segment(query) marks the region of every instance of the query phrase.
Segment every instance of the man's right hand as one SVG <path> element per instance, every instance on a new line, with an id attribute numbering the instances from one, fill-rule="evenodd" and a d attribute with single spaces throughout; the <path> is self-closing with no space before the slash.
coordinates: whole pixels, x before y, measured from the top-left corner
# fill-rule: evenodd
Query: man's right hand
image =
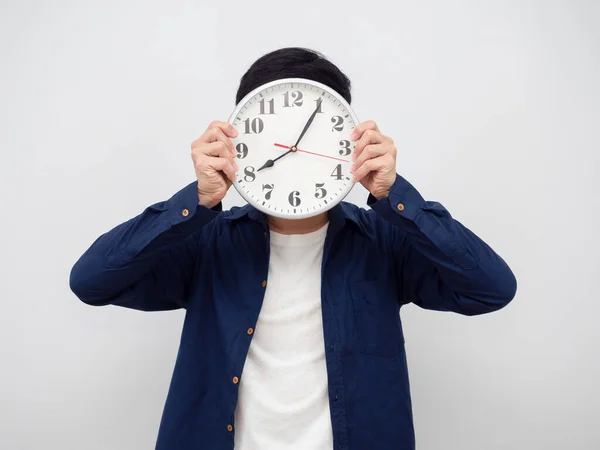
<path id="1" fill-rule="evenodd" d="M 202 135 L 191 144 L 191 153 L 198 182 L 198 188 L 199 204 L 212 208 L 223 199 L 231 185 L 235 182 L 237 166 L 235 162 L 236 152 L 233 144 L 230 138 L 236 137 L 238 134 L 231 124 L 225 122 L 213 121 Z"/>

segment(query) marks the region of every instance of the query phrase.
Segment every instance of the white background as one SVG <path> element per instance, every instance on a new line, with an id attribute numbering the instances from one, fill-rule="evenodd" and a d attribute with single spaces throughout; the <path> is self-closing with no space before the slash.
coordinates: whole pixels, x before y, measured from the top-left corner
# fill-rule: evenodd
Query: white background
<path id="1" fill-rule="evenodd" d="M 600 449 L 599 335 L 600 184 L 596 172 L 600 167 L 600 1 L 476 1 L 256 2 L 54 1 L 1 0 L 0 5 L 0 186 L 1 190 L 0 441 L 1 449 L 132 450 L 153 448 L 176 355 L 184 312 L 144 313 L 111 306 L 95 308 L 82 304 L 68 289 L 71 266 L 99 235 L 142 211 L 147 205 L 167 198 L 194 179 L 189 147 L 212 119 L 226 119 L 232 111 L 239 78 L 255 59 L 276 48 L 297 45 L 318 49 L 346 72 L 353 82 L 353 106 L 360 120 L 374 119 L 399 147 L 398 170 L 430 200 L 439 201 L 502 255 L 515 272 L 519 283 L 517 298 L 501 312 L 475 317 L 427 311 L 410 304 L 403 311 L 418 448 L 422 450 Z M 348 199 L 364 206 L 367 195 L 361 186 Z M 233 191 L 226 197 L 226 206 L 243 203 Z"/>

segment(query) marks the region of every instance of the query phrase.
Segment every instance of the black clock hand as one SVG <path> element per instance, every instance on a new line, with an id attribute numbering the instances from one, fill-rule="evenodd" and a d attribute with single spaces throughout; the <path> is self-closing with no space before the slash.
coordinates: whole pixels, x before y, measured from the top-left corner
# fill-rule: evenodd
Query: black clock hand
<path id="1" fill-rule="evenodd" d="M 308 120 L 298 139 L 294 145 L 293 144 L 292 148 L 296 148 L 299 144 L 302 138 L 305 134 L 309 127 L 312 123 L 317 113 L 320 108 L 322 102 L 322 98 L 318 98 L 320 99 L 317 102 L 317 106 L 316 108 Z"/>
<path id="2" fill-rule="evenodd" d="M 322 99 L 321 97 L 317 102 L 317 106 L 316 108 L 308 120 L 297 141 L 295 145 L 291 147 L 289 151 L 283 154 L 277 158 L 273 160 L 269 159 L 262 167 L 257 170 L 257 172 L 262 170 L 266 168 L 273 167 L 275 162 L 288 154 L 296 151 L 298 145 L 308 129 L 312 123 L 321 105 Z"/>
<path id="3" fill-rule="evenodd" d="M 290 153 L 295 151 L 295 149 L 290 149 L 285 153 L 274 159 L 275 160 L 270 159 L 266 161 L 264 165 L 257 170 L 257 172 L 262 170 L 266 168 L 273 167 L 275 162 Z"/>

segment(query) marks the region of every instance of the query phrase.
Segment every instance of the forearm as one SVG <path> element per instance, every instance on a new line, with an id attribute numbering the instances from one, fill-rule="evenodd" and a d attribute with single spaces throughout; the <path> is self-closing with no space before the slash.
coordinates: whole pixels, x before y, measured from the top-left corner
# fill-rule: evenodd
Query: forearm
<path id="1" fill-rule="evenodd" d="M 191 183 L 168 200 L 149 206 L 139 215 L 121 224 L 99 237 L 79 259 L 72 268 L 70 276 L 70 288 L 84 302 L 95 305 L 102 305 L 115 302 L 117 298 L 129 289 L 129 298 L 133 295 L 132 289 L 146 290 L 166 281 L 153 278 L 144 279 L 158 264 L 164 258 L 170 256 L 178 258 L 182 266 L 189 259 L 194 257 L 194 246 L 197 242 L 194 235 L 215 217 L 219 212 L 199 205 L 195 183 Z M 136 283 L 146 283 L 146 285 L 136 287 Z M 166 266 L 163 270 L 176 270 Z"/>
<path id="2" fill-rule="evenodd" d="M 444 283 L 440 288 L 424 294 L 428 287 L 419 286 L 415 295 L 426 295 L 426 299 L 417 299 L 425 303 L 439 301 L 442 307 L 437 309 L 452 309 L 465 314 L 475 314 L 492 311 L 505 305 L 514 297 L 516 289 L 516 279 L 505 261 L 481 239 L 451 216 L 449 212 L 439 203 L 425 201 L 416 189 L 398 174 L 395 182 L 387 196 L 378 200 L 370 196 L 369 203 L 385 220 L 394 225 L 395 231 L 395 251 L 403 273 L 410 280 L 419 280 L 420 275 L 418 271 L 429 273 L 429 277 L 437 277 L 437 282 Z M 431 268 L 436 269 L 431 273 Z"/>

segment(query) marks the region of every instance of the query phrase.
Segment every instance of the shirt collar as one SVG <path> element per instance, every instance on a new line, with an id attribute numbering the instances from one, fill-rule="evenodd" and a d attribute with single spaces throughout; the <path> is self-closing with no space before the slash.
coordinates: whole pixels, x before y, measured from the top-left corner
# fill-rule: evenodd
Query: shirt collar
<path id="1" fill-rule="evenodd" d="M 366 233 L 363 225 L 359 217 L 358 208 L 345 202 L 340 202 L 328 211 L 330 224 L 333 231 L 343 227 L 349 222 L 355 226 L 362 234 Z M 262 223 L 266 228 L 267 224 L 267 219 L 266 215 L 249 204 L 241 207 L 233 207 L 223 219 L 226 220 L 239 220 L 247 217 L 252 220 Z"/>

